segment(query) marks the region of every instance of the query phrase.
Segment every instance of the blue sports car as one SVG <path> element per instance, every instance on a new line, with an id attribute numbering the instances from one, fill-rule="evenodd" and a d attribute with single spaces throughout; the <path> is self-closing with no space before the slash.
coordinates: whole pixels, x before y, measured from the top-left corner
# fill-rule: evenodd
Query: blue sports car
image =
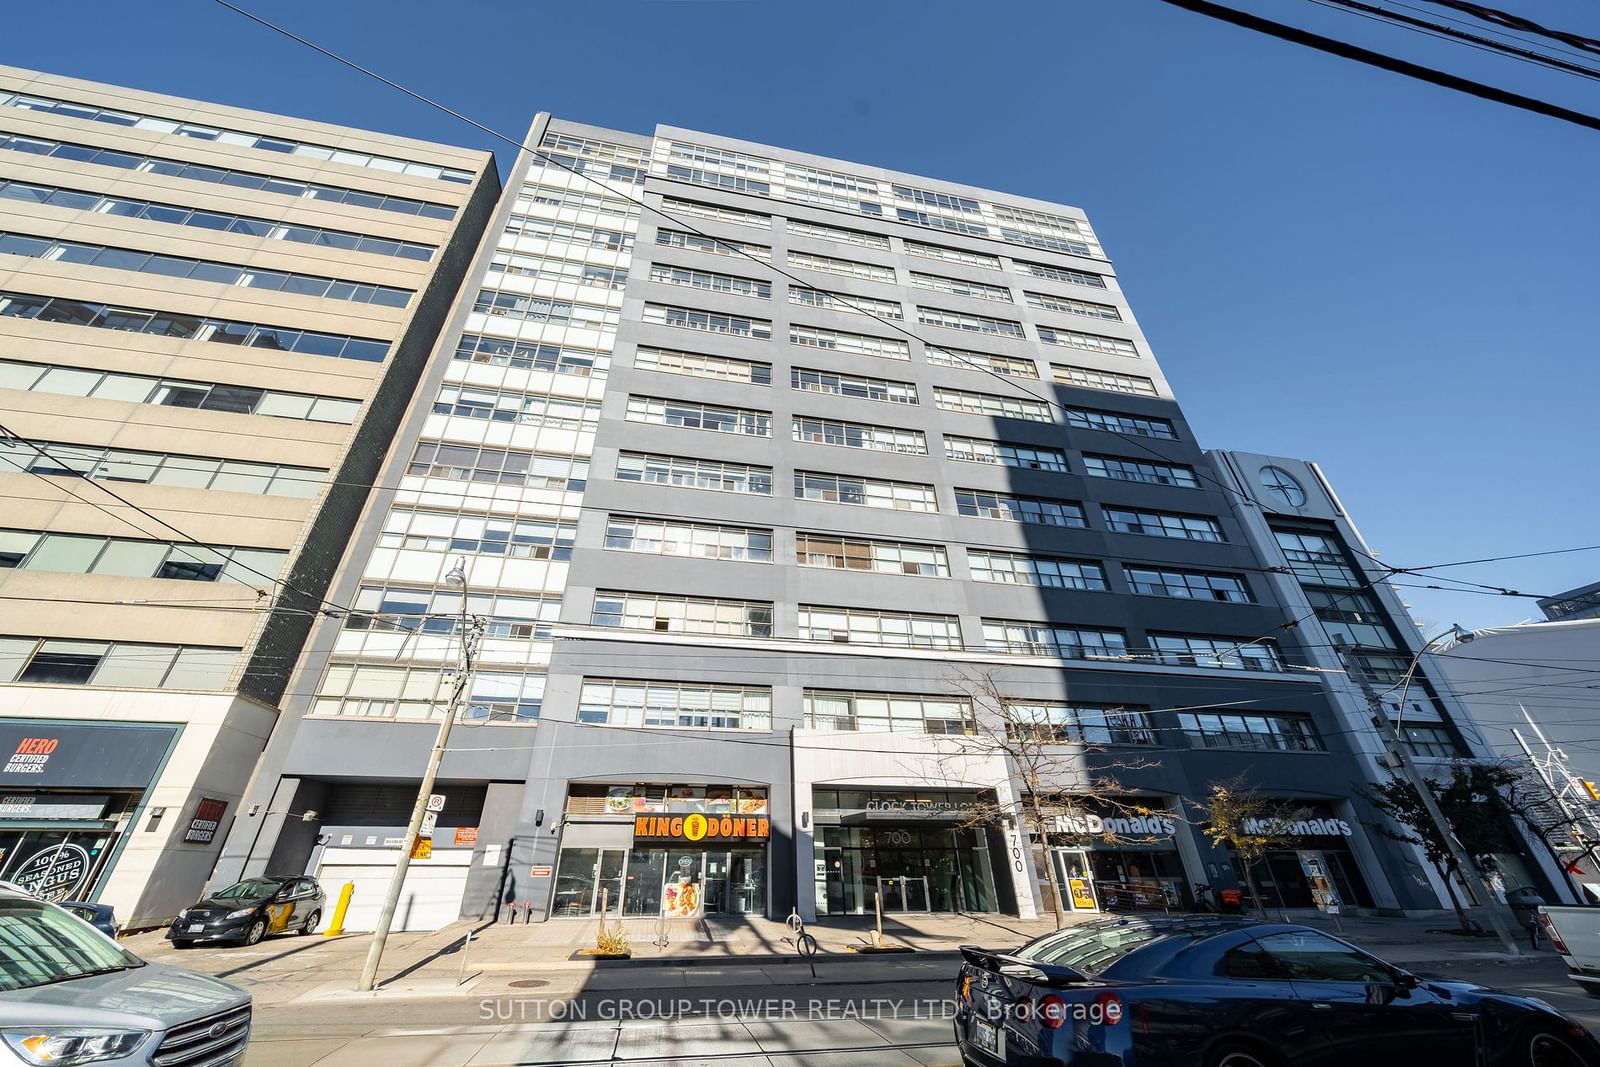
<path id="1" fill-rule="evenodd" d="M 1332 936 L 1302 925 L 1210 916 L 1101 920 L 1045 935 L 1014 951 L 963 947 L 954 1030 L 964 1064 L 976 1067 L 1457 1067 L 1600 1067 L 1600 1041 L 1544 1001 L 1469 984 L 1418 977 Z"/>

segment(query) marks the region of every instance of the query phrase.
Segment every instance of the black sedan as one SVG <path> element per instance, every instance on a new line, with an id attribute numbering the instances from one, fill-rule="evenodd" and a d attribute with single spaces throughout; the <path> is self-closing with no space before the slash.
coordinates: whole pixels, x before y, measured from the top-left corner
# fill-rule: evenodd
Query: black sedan
<path id="1" fill-rule="evenodd" d="M 1600 1067 L 1600 1041 L 1545 1002 L 1464 983 L 1421 978 L 1315 929 L 1299 925 L 1213 917 L 1101 920 L 1049 934 L 1012 951 L 963 947 L 954 1031 L 965 1064 L 976 1067 L 1437 1067 Z"/>
<path id="2" fill-rule="evenodd" d="M 253 945 L 269 934 L 295 932 L 307 935 L 316 929 L 324 909 L 325 895 L 315 879 L 308 877 L 265 877 L 242 880 L 221 890 L 179 913 L 164 936 L 177 948 L 185 948 L 195 943 L 224 941 Z"/>

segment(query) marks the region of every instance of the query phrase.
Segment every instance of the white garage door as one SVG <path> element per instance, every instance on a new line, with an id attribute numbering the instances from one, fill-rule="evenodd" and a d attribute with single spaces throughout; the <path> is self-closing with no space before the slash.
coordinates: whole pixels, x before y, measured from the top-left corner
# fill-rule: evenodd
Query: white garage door
<path id="1" fill-rule="evenodd" d="M 440 863 L 450 853 L 436 853 L 434 859 L 413 862 L 409 868 L 390 929 L 420 931 L 439 929 L 459 918 L 469 868 L 464 864 Z M 345 921 L 345 930 L 353 932 L 369 931 L 374 928 L 393 875 L 393 852 L 367 851 L 373 862 L 348 863 L 338 861 L 347 858 L 352 850 L 330 850 L 344 855 L 325 858 L 316 875 L 329 899 L 328 909 L 330 914 L 345 882 L 355 882 L 355 889 Z M 464 858 L 470 860 L 471 850 L 463 850 Z M 324 928 L 330 916 L 324 916 Z"/>

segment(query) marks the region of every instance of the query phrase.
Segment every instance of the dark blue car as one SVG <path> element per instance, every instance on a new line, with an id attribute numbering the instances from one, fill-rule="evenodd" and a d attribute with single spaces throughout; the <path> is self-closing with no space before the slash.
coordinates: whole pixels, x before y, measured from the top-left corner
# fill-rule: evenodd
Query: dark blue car
<path id="1" fill-rule="evenodd" d="M 1044 936 L 1014 951 L 966 947 L 958 981 L 955 1032 L 964 1063 L 972 1067 L 1499 1067 L 1600 1067 L 1600 1044 L 1581 1026 L 1542 1001 L 1463 983 L 1420 978 L 1334 937 L 1305 926 L 1216 917 L 1166 917 L 1096 921 Z"/>

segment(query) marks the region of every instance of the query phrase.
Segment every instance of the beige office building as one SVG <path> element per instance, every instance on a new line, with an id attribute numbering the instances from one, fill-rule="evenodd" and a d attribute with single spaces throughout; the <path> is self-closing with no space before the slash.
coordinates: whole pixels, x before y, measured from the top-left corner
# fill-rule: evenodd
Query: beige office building
<path id="1" fill-rule="evenodd" d="M 238 807 L 314 618 L 336 607 L 322 599 L 500 190 L 489 154 L 0 66 L 0 876 L 60 898 L 98 896 L 134 926 L 170 918 L 204 883 Z"/>

